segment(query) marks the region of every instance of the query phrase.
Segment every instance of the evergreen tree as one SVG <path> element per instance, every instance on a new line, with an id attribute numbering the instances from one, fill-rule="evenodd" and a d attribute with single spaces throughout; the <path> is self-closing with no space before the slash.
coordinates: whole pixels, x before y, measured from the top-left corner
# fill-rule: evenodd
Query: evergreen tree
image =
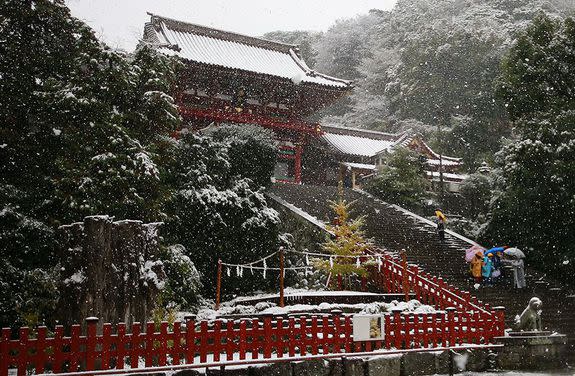
<path id="1" fill-rule="evenodd" d="M 485 238 L 524 247 L 530 260 L 550 273 L 565 276 L 571 275 L 575 270 L 575 201 L 573 197 L 575 190 L 575 134 L 572 127 L 575 122 L 575 98 L 573 92 L 575 76 L 575 21 L 570 18 L 561 21 L 540 15 L 520 37 L 503 63 L 503 73 L 500 79 L 499 93 L 507 105 L 519 135 L 519 139 L 508 143 L 498 154 L 498 167 L 497 191 L 491 206 L 492 216 L 486 227 Z"/>
<path id="2" fill-rule="evenodd" d="M 371 243 L 366 240 L 362 228 L 364 224 L 364 217 L 359 217 L 351 220 L 349 212 L 354 202 L 347 202 L 343 197 L 343 186 L 340 182 L 339 189 L 338 199 L 330 202 L 330 206 L 335 214 L 334 223 L 325 227 L 335 235 L 334 239 L 329 239 L 323 246 L 326 251 L 335 256 L 331 261 L 320 261 L 316 263 L 317 267 L 330 272 L 332 276 L 346 276 L 357 275 L 361 276 L 366 275 L 367 271 L 362 265 L 358 265 L 358 258 L 363 255 L 370 248 Z"/>
<path id="3" fill-rule="evenodd" d="M 80 220 L 88 214 L 112 214 L 119 219 L 128 218 L 154 220 L 162 217 L 159 207 L 165 193 L 160 184 L 160 167 L 154 162 L 161 143 L 158 138 L 178 126 L 180 120 L 172 99 L 166 93 L 173 83 L 177 62 L 144 48 L 132 56 L 111 50 L 99 42 L 90 28 L 71 16 L 63 1 L 38 0 L 34 1 L 9 0 L 0 5 L 0 88 L 4 94 L 0 98 L 0 217 L 2 228 L 0 251 L 3 265 L 0 280 L 3 311 L 0 318 L 2 325 L 14 325 L 33 318 L 44 319 L 58 297 L 54 287 L 57 268 L 55 229 L 58 225 Z"/>
<path id="4" fill-rule="evenodd" d="M 252 180 L 232 174 L 226 146 L 209 138 L 190 134 L 183 137 L 175 146 L 166 178 L 172 190 L 171 197 L 166 208 L 168 215 L 166 222 L 167 237 L 171 242 L 181 244 L 186 248 L 187 254 L 203 276 L 203 283 L 209 293 L 213 293 L 218 259 L 233 263 L 247 263 L 279 249 L 279 217 L 276 211 L 268 207 L 262 189 L 254 189 Z M 234 285 L 244 292 L 257 286 L 262 287 L 262 281 L 250 275 Z"/>
<path id="5" fill-rule="evenodd" d="M 228 125 L 216 128 L 209 134 L 215 141 L 227 144 L 231 174 L 250 179 L 254 188 L 265 187 L 271 185 L 271 175 L 275 167 L 277 156 L 277 146 L 274 137 L 273 131 L 254 125 Z"/>
<path id="6" fill-rule="evenodd" d="M 427 190 L 429 183 L 423 174 L 424 168 L 422 161 L 416 153 L 405 148 L 399 148 L 386 158 L 386 164 L 381 167 L 376 176 L 367 186 L 366 190 L 375 196 L 385 201 L 412 209 L 418 209 L 422 206 L 427 195 Z"/>

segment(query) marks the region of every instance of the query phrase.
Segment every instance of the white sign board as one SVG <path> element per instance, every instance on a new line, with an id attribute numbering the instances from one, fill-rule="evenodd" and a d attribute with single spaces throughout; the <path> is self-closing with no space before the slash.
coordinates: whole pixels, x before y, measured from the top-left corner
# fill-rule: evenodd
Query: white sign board
<path id="1" fill-rule="evenodd" d="M 354 341 L 362 341 L 379 340 L 383 340 L 385 335 L 384 326 L 384 315 L 353 315 L 353 337 Z"/>

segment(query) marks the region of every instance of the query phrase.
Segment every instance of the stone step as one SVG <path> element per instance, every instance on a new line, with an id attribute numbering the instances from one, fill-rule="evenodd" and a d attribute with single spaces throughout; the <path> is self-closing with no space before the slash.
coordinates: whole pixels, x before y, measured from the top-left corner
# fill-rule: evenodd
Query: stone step
<path id="1" fill-rule="evenodd" d="M 575 293 L 573 287 L 557 281 L 550 280 L 543 274 L 531 269 L 526 269 L 528 288 L 523 292 L 504 285 L 474 289 L 474 282 L 468 275 L 468 265 L 464 261 L 464 250 L 470 247 L 470 244 L 447 233 L 445 242 L 440 242 L 435 232 L 434 227 L 417 219 L 393 206 L 360 193 L 345 189 L 344 194 L 346 200 L 355 202 L 351 215 L 364 215 L 366 235 L 374 240 L 376 245 L 390 251 L 397 251 L 406 248 L 408 262 L 419 265 L 422 269 L 436 276 L 441 276 L 449 283 L 461 289 L 470 291 L 481 300 L 489 303 L 493 306 L 502 305 L 506 307 L 507 322 L 512 323 L 515 315 L 521 313 L 532 296 L 539 296 L 543 301 L 543 322 L 549 329 L 566 333 L 572 341 L 575 337 Z M 319 219 L 328 222 L 334 215 L 327 201 L 337 198 L 337 187 L 282 184 L 278 184 L 272 187 L 273 193 Z"/>

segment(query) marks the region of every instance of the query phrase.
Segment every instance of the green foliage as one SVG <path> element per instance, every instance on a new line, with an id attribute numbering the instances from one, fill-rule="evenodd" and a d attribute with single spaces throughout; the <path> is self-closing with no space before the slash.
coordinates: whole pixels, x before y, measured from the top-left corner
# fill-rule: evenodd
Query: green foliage
<path id="1" fill-rule="evenodd" d="M 270 185 L 277 157 L 277 147 L 274 137 L 273 131 L 254 125 L 229 125 L 215 128 L 210 134 L 213 140 L 227 144 L 231 174 L 251 179 L 254 188 L 265 187 Z"/>
<path id="2" fill-rule="evenodd" d="M 511 119 L 515 120 L 526 117 L 531 118 L 535 116 L 540 112 L 557 111 L 565 108 L 572 108 L 575 101 L 575 71 L 572 67 L 575 63 L 575 21 L 571 18 L 567 18 L 563 21 L 552 19 L 544 14 L 540 14 L 518 38 L 516 43 L 502 62 L 502 74 L 497 85 L 497 93 L 504 100 Z"/>
<path id="3" fill-rule="evenodd" d="M 500 57 L 499 52 L 492 47 L 501 43 L 495 36 L 476 34 L 466 30 L 456 29 L 447 35 L 442 32 L 429 32 L 424 37 L 411 41 L 401 54 L 401 64 L 395 67 L 391 75 L 391 82 L 386 91 L 391 101 L 391 110 L 402 118 L 412 117 L 429 124 L 443 123 L 452 116 L 459 115 L 470 116 L 483 123 L 482 126 L 488 126 L 490 120 L 503 114 L 502 108 L 493 99 L 492 83 L 496 76 Z"/>
<path id="4" fill-rule="evenodd" d="M 21 209 L 18 205 L 19 201 L 26 199 L 23 192 L 15 190 L 12 186 L 1 186 L 0 191 L 0 245 L 0 323 L 1 327 L 34 324 L 46 321 L 53 309 L 58 296 L 55 280 L 54 266 L 56 262 L 53 252 L 56 246 L 54 231 L 43 223 L 22 213 Z"/>
<path id="5" fill-rule="evenodd" d="M 575 201 L 573 195 L 575 191 L 575 134 L 572 127 L 575 121 L 573 85 L 575 77 L 575 23 L 570 17 L 561 22 L 540 15 L 518 39 L 503 63 L 503 73 L 500 79 L 499 92 L 506 102 L 519 134 L 519 140 L 509 143 L 498 153 L 497 193 L 492 201 L 491 216 L 483 237 L 510 244 L 514 244 L 527 249 L 529 260 L 545 260 L 535 265 L 559 276 L 571 276 L 575 269 Z"/>
<path id="6" fill-rule="evenodd" d="M 167 281 L 165 289 L 162 292 L 162 298 L 164 305 L 171 306 L 176 306 L 181 309 L 189 309 L 195 306 L 198 302 L 202 286 L 201 277 L 194 264 L 186 254 L 186 249 L 181 245 L 174 245 L 164 249 L 163 253 L 161 257 L 163 263 Z"/>
<path id="7" fill-rule="evenodd" d="M 478 216 L 487 214 L 492 193 L 493 185 L 488 175 L 480 173 L 476 173 L 471 175 L 460 185 L 460 193 L 464 198 L 466 205 L 466 217 L 475 218 Z"/>
<path id="8" fill-rule="evenodd" d="M 168 218 L 166 222 L 167 237 L 171 242 L 182 244 L 187 250 L 187 254 L 194 263 L 204 278 L 203 282 L 212 294 L 215 281 L 217 260 L 221 258 L 224 262 L 243 263 L 253 261 L 277 249 L 279 245 L 279 220 L 278 213 L 269 207 L 261 189 L 255 190 L 251 187 L 251 180 L 234 176 L 230 173 L 231 165 L 228 161 L 227 149 L 225 145 L 216 142 L 209 138 L 192 135 L 186 135 L 175 147 L 172 164 L 169 168 L 173 193 L 167 205 Z M 253 278 L 247 278 L 235 286 L 241 290 L 247 290 L 257 286 L 262 287 L 262 282 Z"/>
<path id="9" fill-rule="evenodd" d="M 405 148 L 399 148 L 387 157 L 387 162 L 380 170 L 372 181 L 367 185 L 366 190 L 375 196 L 390 203 L 400 205 L 412 209 L 416 209 L 421 207 L 427 197 L 427 189 L 429 184 L 423 173 L 424 170 L 422 161 L 417 153 Z"/>
<path id="10" fill-rule="evenodd" d="M 492 161 L 494 152 L 500 148 L 502 136 L 508 136 L 510 132 L 507 122 L 500 119 L 492 119 L 488 121 L 488 124 L 484 122 L 479 122 L 468 116 L 454 116 L 450 118 L 450 128 L 444 131 L 442 130 L 441 134 L 434 133 L 430 142 L 437 150 L 441 150 L 448 155 L 456 155 L 461 156 L 464 163 L 464 168 L 469 172 L 474 172 L 482 162 L 487 160 Z"/>
<path id="11" fill-rule="evenodd" d="M 348 256 L 359 256 L 364 255 L 371 245 L 364 237 L 364 233 L 362 229 L 364 222 L 364 218 L 360 217 L 351 220 L 349 217 L 349 212 L 354 202 L 347 202 L 343 197 L 343 189 L 340 182 L 340 192 L 337 201 L 330 201 L 330 206 L 333 210 L 335 214 L 334 224 L 326 226 L 327 230 L 332 232 L 336 235 L 334 239 L 329 239 L 324 243 L 323 248 L 328 252 L 339 257 L 334 258 L 331 263 L 325 260 L 315 262 L 316 267 L 330 272 L 332 276 L 367 275 L 367 270 L 362 266 L 356 266 L 356 259 Z"/>
<path id="12" fill-rule="evenodd" d="M 575 191 L 575 134 L 572 129 L 575 119 L 575 111 L 566 111 L 558 115 L 552 115 L 521 121 L 523 132 L 520 141 L 511 143 L 502 149 L 498 156 L 498 162 L 500 169 L 497 187 L 498 191 L 491 204 L 491 218 L 487 225 L 483 238 L 496 242 L 516 245 L 528 250 L 529 260 L 545 260 L 545 262 L 536 262 L 537 266 L 559 276 L 570 276 L 574 272 L 575 248 L 575 201 L 573 195 Z"/>
<path id="13" fill-rule="evenodd" d="M 177 127 L 180 121 L 173 99 L 164 93 L 171 88 L 179 63 L 145 48 L 131 55 L 111 50 L 99 42 L 90 28 L 71 16 L 63 1 L 33 1 L 9 0 L 0 4 L 0 88 L 5 95 L 0 96 L 0 184 L 0 207 L 2 272 L 0 276 L 2 308 L 0 322 L 3 326 L 26 322 L 43 321 L 54 305 L 58 295 L 55 286 L 58 276 L 53 272 L 57 259 L 55 253 L 58 248 L 54 233 L 58 225 L 80 220 L 87 214 L 112 214 L 118 219 L 135 218 L 147 221 L 161 219 L 164 215 L 159 209 L 166 192 L 160 181 L 161 167 L 156 164 L 161 144 L 159 138 Z"/>

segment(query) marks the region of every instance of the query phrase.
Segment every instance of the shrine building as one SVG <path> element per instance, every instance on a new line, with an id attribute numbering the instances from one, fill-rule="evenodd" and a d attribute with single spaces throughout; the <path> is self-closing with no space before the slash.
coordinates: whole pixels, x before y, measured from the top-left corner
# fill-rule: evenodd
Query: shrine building
<path id="1" fill-rule="evenodd" d="M 301 57 L 297 46 L 275 42 L 180 21 L 151 14 L 151 21 L 145 24 L 144 35 L 141 43 L 152 46 L 167 55 L 180 57 L 185 64 L 185 71 L 180 75 L 174 97 L 184 121 L 184 127 L 194 131 L 212 124 L 230 123 L 239 124 L 252 124 L 272 129 L 278 142 L 278 163 L 276 167 L 276 179 L 291 182 L 300 183 L 302 179 L 302 153 L 307 144 L 323 134 L 319 123 L 308 120 L 313 114 L 349 93 L 352 87 L 351 81 L 332 77 L 319 73 L 309 68 Z"/>
<path id="2" fill-rule="evenodd" d="M 304 175 L 304 182 L 313 184 L 328 185 L 334 185 L 343 180 L 346 186 L 354 188 L 359 188 L 367 181 L 375 176 L 380 168 L 386 164 L 386 156 L 392 153 L 399 148 L 407 148 L 417 153 L 423 162 L 425 176 L 430 180 L 433 186 L 438 186 L 440 182 L 440 165 L 441 169 L 444 187 L 448 192 L 458 192 L 460 185 L 468 176 L 459 172 L 463 165 L 461 159 L 438 154 L 427 145 L 419 134 L 410 131 L 395 133 L 387 133 L 370 130 L 337 126 L 323 125 L 321 136 L 313 140 L 304 155 Z"/>
<path id="3" fill-rule="evenodd" d="M 173 94 L 180 113 L 184 120 L 183 130 L 197 131 L 218 124 L 254 124 L 273 130 L 278 144 L 278 160 L 274 174 L 277 181 L 334 185 L 342 179 L 351 187 L 359 187 L 368 179 L 374 176 L 385 161 L 385 155 L 403 146 L 416 151 L 425 161 L 425 174 L 435 184 L 439 184 L 440 164 L 444 183 L 449 191 L 457 192 L 459 185 L 467 176 L 456 173 L 462 164 L 460 159 L 442 156 L 433 151 L 418 135 L 407 132 L 393 134 L 361 129 L 322 125 L 310 119 L 313 115 L 349 93 L 353 86 L 351 81 L 328 76 L 310 69 L 302 59 L 297 46 L 262 39 L 176 20 L 148 13 L 152 19 L 145 26 L 141 44 L 150 46 L 164 54 L 181 58 L 185 65 Z"/>

